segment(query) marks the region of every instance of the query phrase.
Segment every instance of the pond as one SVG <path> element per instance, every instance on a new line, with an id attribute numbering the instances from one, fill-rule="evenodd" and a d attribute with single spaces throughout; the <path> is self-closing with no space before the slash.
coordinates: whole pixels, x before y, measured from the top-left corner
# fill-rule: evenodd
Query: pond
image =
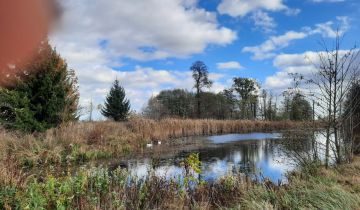
<path id="1" fill-rule="evenodd" d="M 175 140 L 168 144 L 156 145 L 147 149 L 153 152 L 152 158 L 139 157 L 114 163 L 112 167 L 124 167 L 128 169 L 130 173 L 140 178 L 147 176 L 151 168 L 156 175 L 168 178 L 181 178 L 183 171 L 181 163 L 186 157 L 193 153 L 198 153 L 202 166 L 201 165 L 202 172 L 196 175 L 203 180 L 210 181 L 218 180 L 222 176 L 241 173 L 260 178 L 268 178 L 275 182 L 282 181 L 286 181 L 285 173 L 289 171 L 293 170 L 295 166 L 293 160 L 287 156 L 286 148 L 282 143 L 284 140 L 281 133 L 249 133 L 245 134 L 236 134 L 220 135 L 204 137 L 189 137 Z"/>

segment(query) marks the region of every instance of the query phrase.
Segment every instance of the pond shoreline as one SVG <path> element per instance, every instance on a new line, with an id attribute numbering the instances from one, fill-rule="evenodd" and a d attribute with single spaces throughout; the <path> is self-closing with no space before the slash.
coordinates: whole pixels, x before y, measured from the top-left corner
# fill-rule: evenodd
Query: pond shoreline
<path id="1" fill-rule="evenodd" d="M 0 130 L 0 153 L 11 158 L 15 160 L 17 165 L 24 167 L 37 167 L 49 165 L 70 164 L 117 157 L 128 157 L 132 154 L 136 154 L 146 152 L 146 145 L 155 141 L 160 141 L 164 144 L 171 143 L 177 138 L 192 136 L 224 134 L 231 133 L 260 132 L 268 132 L 294 129 L 298 129 L 307 123 L 301 122 L 279 121 L 271 122 L 267 121 L 231 120 L 194 120 L 166 119 L 158 121 L 143 119 L 132 119 L 127 122 L 86 122 L 72 123 L 49 130 L 43 134 L 21 134 Z"/>
<path id="2" fill-rule="evenodd" d="M 297 130 L 306 127 L 306 123 L 293 123 L 279 122 L 271 124 L 270 122 L 262 123 L 244 121 L 228 122 L 202 120 L 167 120 L 160 122 L 150 121 L 149 125 L 143 124 L 147 120 L 142 120 L 133 122 L 119 123 L 106 122 L 73 124 L 50 130 L 44 134 L 30 135 L 16 134 L 5 131 L 0 132 L 1 140 L 0 148 L 3 166 L 0 170 L 0 207 L 9 209 L 30 207 L 37 208 L 41 207 L 45 209 L 66 208 L 91 209 L 94 205 L 99 209 L 139 209 L 147 207 L 151 209 L 187 209 L 191 208 L 206 209 L 227 208 L 258 209 L 281 209 L 304 208 L 339 209 L 343 207 L 347 209 L 357 209 L 360 205 L 360 175 L 360 157 L 355 157 L 354 163 L 341 165 L 331 169 L 326 169 L 317 165 L 311 170 L 295 171 L 288 175 L 289 183 L 279 186 L 270 180 L 259 182 L 247 179 L 238 175 L 228 175 L 214 182 L 202 182 L 192 191 L 184 185 L 154 176 L 144 180 L 141 185 L 135 184 L 128 188 L 124 184 L 123 179 L 125 170 L 109 170 L 115 172 L 110 174 L 106 165 L 93 168 L 80 168 L 77 173 L 69 173 L 59 174 L 56 170 L 56 166 L 76 167 L 89 161 L 120 157 L 129 157 L 133 154 L 147 150 L 156 150 L 155 145 L 152 149 L 146 148 L 146 144 L 155 139 L 161 139 L 170 136 L 182 135 L 182 126 L 197 125 L 191 134 L 201 133 L 204 129 L 216 135 L 215 131 L 220 132 L 241 130 L 241 133 L 256 131 L 268 131 Z M 169 141 L 162 141 L 162 146 L 166 149 L 178 146 L 184 146 L 184 142 L 178 141 L 171 137 Z M 23 168 L 37 168 L 42 170 L 24 172 Z M 220 125 L 232 125 L 235 127 L 225 129 Z M 136 129 L 146 126 L 141 132 Z M 161 129 L 161 125 L 169 125 Z M 191 137 L 187 140 L 192 143 Z"/>
<path id="3" fill-rule="evenodd" d="M 0 207 L 7 209 L 25 208 L 34 209 L 91 209 L 95 206 L 100 209 L 207 209 L 275 209 L 358 209 L 360 205 L 360 157 L 355 157 L 353 163 L 340 165 L 335 168 L 327 169 L 317 166 L 310 172 L 306 170 L 296 171 L 288 175 L 289 183 L 282 185 L 277 185 L 269 180 L 261 182 L 252 180 L 245 176 L 226 176 L 213 183 L 197 181 L 196 177 L 188 175 L 189 180 L 199 182 L 194 188 L 184 182 L 179 183 L 174 180 L 168 180 L 152 175 L 145 179 L 139 179 L 135 177 L 128 178 L 128 173 L 120 169 L 113 171 L 110 175 L 106 168 L 95 168 L 59 178 L 48 175 L 39 181 L 33 177 L 24 182 L 13 174 L 7 182 L 0 181 Z M 12 171 L 5 171 L 10 175 Z"/>

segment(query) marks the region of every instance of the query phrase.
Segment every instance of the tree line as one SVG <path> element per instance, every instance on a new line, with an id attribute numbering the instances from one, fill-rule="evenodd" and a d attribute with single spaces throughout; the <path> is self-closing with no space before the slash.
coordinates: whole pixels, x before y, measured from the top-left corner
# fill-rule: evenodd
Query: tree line
<path id="1" fill-rule="evenodd" d="M 180 118 L 200 118 L 223 119 L 244 119 L 253 120 L 257 119 L 268 120 L 311 120 L 313 109 L 308 100 L 304 97 L 300 91 L 295 94 L 287 90 L 283 94 L 284 96 L 283 105 L 278 104 L 277 96 L 266 90 L 261 88 L 260 83 L 251 78 L 234 77 L 231 86 L 218 93 L 209 92 L 213 82 L 209 79 L 209 73 L 208 68 L 204 62 L 200 61 L 196 61 L 190 68 L 193 74 L 194 84 L 194 92 L 182 89 L 164 90 L 157 95 L 150 98 L 147 105 L 142 112 L 144 116 L 154 119 L 158 119 L 171 117 Z"/>

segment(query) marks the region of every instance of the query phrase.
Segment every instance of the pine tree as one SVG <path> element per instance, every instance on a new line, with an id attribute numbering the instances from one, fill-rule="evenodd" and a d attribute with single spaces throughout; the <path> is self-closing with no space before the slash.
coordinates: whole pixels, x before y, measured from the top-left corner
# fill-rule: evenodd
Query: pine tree
<path id="1" fill-rule="evenodd" d="M 101 113 L 106 117 L 114 120 L 115 121 L 121 121 L 126 120 L 129 114 L 130 108 L 130 102 L 125 97 L 125 92 L 124 88 L 120 86 L 119 81 L 116 79 L 114 82 L 112 87 L 107 97 L 106 96 L 105 106 L 102 108 Z"/>
<path id="2" fill-rule="evenodd" d="M 78 102 L 79 96 L 78 92 L 77 79 L 73 70 L 68 70 L 66 62 L 60 56 L 46 41 L 40 48 L 38 56 L 29 64 L 19 70 L 16 76 L 17 82 L 8 87 L 0 89 L 0 122 L 8 128 L 13 129 L 19 129 L 27 132 L 42 131 L 58 125 L 64 122 L 73 121 L 78 119 Z"/>

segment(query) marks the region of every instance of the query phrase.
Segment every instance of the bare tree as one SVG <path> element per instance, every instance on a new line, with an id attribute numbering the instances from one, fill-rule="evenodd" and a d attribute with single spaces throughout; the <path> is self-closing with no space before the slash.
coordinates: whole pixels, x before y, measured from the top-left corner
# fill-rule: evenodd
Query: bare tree
<path id="1" fill-rule="evenodd" d="M 359 50 L 355 47 L 349 50 L 340 50 L 341 39 L 339 33 L 335 39 L 334 48 L 329 50 L 324 41 L 322 44 L 324 51 L 318 53 L 318 62 L 314 63 L 316 70 L 311 80 L 308 83 L 315 86 L 311 92 L 314 98 L 318 103 L 317 115 L 322 122 L 326 129 L 325 158 L 325 163 L 327 167 L 329 165 L 330 151 L 332 151 L 336 162 L 340 163 L 352 155 L 348 153 L 346 142 L 352 142 L 352 135 L 344 134 L 346 122 L 353 117 L 350 111 L 348 115 L 344 115 L 344 105 L 348 94 L 353 83 L 359 75 L 359 67 L 360 61 Z"/>

